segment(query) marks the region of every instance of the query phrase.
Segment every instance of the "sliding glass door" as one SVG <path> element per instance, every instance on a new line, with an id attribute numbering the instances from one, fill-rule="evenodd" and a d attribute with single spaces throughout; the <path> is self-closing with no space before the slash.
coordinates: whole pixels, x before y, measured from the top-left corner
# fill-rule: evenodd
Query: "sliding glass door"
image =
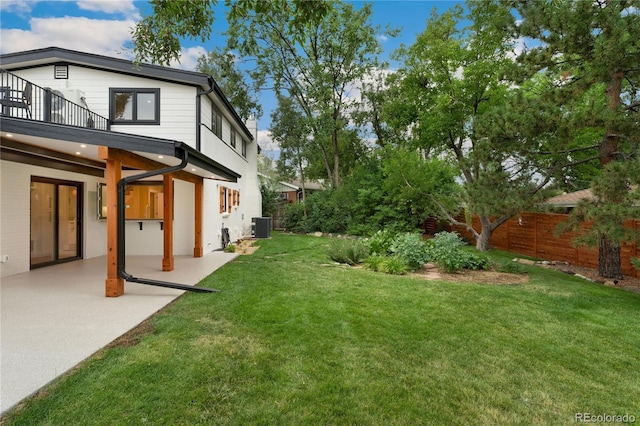
<path id="1" fill-rule="evenodd" d="M 31 184 L 31 217 L 30 258 L 31 268 L 44 266 L 81 258 L 82 188 L 82 183 L 32 177 Z"/>

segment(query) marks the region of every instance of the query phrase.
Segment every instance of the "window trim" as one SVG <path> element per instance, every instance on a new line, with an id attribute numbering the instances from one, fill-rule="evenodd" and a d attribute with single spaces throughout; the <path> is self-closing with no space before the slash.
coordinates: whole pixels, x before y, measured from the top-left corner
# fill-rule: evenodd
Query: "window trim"
<path id="1" fill-rule="evenodd" d="M 235 149 L 236 147 L 236 133 L 235 129 L 231 128 L 230 131 L 230 146 Z"/>
<path id="2" fill-rule="evenodd" d="M 211 104 L 211 132 L 215 135 L 220 139 L 222 139 L 222 115 L 220 111 L 212 101 Z"/>
<path id="3" fill-rule="evenodd" d="M 160 125 L 160 88 L 109 88 L 109 118 L 111 123 L 118 125 Z M 132 119 L 130 120 L 116 119 L 115 104 L 115 93 L 131 92 L 133 99 L 132 114 Z M 155 117 L 151 120 L 137 120 L 137 110 L 138 94 L 155 94 Z"/>

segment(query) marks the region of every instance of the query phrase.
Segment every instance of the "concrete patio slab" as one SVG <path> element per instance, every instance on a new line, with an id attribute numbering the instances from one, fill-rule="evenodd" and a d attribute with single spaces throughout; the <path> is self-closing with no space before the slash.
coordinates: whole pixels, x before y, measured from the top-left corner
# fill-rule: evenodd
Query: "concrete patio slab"
<path id="1" fill-rule="evenodd" d="M 104 293 L 106 270 L 106 257 L 100 257 L 43 268 L 3 278 L 0 283 L 0 412 L 4 413 L 120 336 L 133 328 L 184 293 L 184 291 L 125 282 L 125 294 L 117 298 L 105 298 Z M 127 258 L 127 272 L 136 277 L 194 285 L 217 269 L 235 258 L 238 254 L 215 252 L 200 258 L 176 255 L 174 272 L 161 272 L 161 256 L 132 256 Z M 199 297 L 216 297 L 216 293 L 203 293 Z"/>

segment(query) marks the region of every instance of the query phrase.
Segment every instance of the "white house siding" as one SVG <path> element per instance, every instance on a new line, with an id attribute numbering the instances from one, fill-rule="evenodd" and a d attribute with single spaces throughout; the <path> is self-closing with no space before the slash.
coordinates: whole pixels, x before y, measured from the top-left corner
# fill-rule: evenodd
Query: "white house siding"
<path id="1" fill-rule="evenodd" d="M 36 68 L 20 70 L 13 73 L 42 87 L 49 87 L 55 90 L 68 90 L 73 89 L 83 91 L 90 110 L 105 117 L 109 117 L 109 88 L 149 88 L 160 89 L 160 125 L 112 125 L 110 130 L 120 132 L 182 141 L 195 148 L 195 122 L 196 88 L 189 86 L 149 79 L 112 72 L 92 69 L 69 65 L 69 79 L 55 79 L 53 75 L 54 69 L 53 65 Z"/>
<path id="2" fill-rule="evenodd" d="M 160 88 L 161 125 L 124 125 L 112 126 L 112 130 L 128 133 L 182 141 L 195 148 L 196 129 L 195 110 L 197 89 L 193 87 L 70 65 L 68 80 L 55 80 L 53 74 L 53 65 L 20 70 L 13 73 L 42 87 L 49 87 L 56 90 L 83 90 L 89 109 L 103 116 L 109 117 L 109 88 Z M 2 161 L 0 173 L 1 194 L 0 201 L 0 254 L 10 256 L 9 262 L 0 263 L 0 277 L 29 270 L 30 229 L 29 212 L 31 175 L 84 182 L 84 201 L 83 258 L 106 255 L 106 222 L 97 220 L 95 210 L 96 184 L 105 180 L 90 176 L 10 162 Z M 261 200 L 257 175 L 257 129 L 253 120 L 248 126 L 255 140 L 247 144 L 247 157 L 241 156 L 243 132 L 237 129 L 237 145 L 235 149 L 216 136 L 205 126 L 201 126 L 201 152 L 242 176 L 236 184 L 206 179 L 204 185 L 203 222 L 203 249 L 207 253 L 221 248 L 221 228 L 229 228 L 232 241 L 251 235 L 251 218 L 261 216 Z M 194 246 L 194 184 L 175 179 L 174 255 L 192 255 Z M 163 235 L 158 221 L 144 221 L 142 232 L 137 221 L 127 221 L 126 226 L 126 255 L 162 255 Z M 231 213 L 220 214 L 219 209 L 219 184 L 240 192 L 240 205 L 232 207 Z M 231 114 L 220 107 L 223 114 L 223 137 L 229 140 Z M 202 109 L 202 124 L 210 126 L 211 108 L 203 96 Z"/>
<path id="3" fill-rule="evenodd" d="M 9 256 L 9 261 L 5 263 L 0 263 L 0 277 L 28 271 L 30 262 L 30 192 L 31 176 L 44 177 L 78 182 L 82 182 L 84 187 L 83 226 L 83 258 L 97 257 L 106 254 L 106 223 L 98 221 L 96 215 L 96 185 L 102 180 L 97 177 L 7 161 L 0 161 L 0 182 L 2 189 L 0 196 L 0 215 L 2 226 L 0 233 L 0 254 Z"/>

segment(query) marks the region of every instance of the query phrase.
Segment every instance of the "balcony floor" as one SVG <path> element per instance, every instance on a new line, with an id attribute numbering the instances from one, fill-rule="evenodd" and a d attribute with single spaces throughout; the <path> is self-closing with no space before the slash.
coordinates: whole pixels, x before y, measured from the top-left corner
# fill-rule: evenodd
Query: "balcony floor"
<path id="1" fill-rule="evenodd" d="M 106 257 L 98 257 L 39 269 L 3 278 L 0 284 L 0 360 L 0 412 L 6 411 L 137 325 L 180 296 L 184 291 L 125 282 L 125 295 L 115 298 L 105 298 L 104 292 L 106 273 Z M 137 277 L 194 285 L 217 269 L 235 258 L 236 254 L 214 252 L 199 258 L 175 256 L 175 271 L 161 272 L 161 256 L 127 256 L 127 272 Z M 216 293 L 204 294 L 198 297 L 216 297 Z"/>

